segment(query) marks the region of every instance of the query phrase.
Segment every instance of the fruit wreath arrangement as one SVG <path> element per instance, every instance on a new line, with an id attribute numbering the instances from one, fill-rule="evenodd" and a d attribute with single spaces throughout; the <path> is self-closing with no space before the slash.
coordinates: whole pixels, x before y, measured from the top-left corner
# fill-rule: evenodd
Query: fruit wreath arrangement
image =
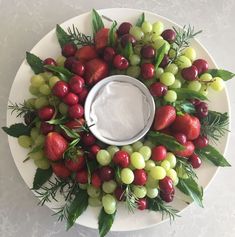
<path id="1" fill-rule="evenodd" d="M 227 132 L 228 114 L 209 110 L 207 102 L 207 95 L 210 90 L 221 91 L 224 87 L 224 81 L 231 79 L 235 75 L 227 70 L 209 69 L 206 59 L 197 59 L 195 49 L 190 46 L 190 40 L 197 34 L 192 27 L 165 29 L 163 23 L 159 21 L 152 23 L 146 21 L 144 12 L 139 18 L 136 24 L 127 22 L 119 23 L 113 20 L 110 28 L 105 27 L 103 21 L 109 19 L 99 15 L 97 11 L 92 10 L 92 22 L 93 36 L 87 36 L 73 26 L 66 31 L 57 24 L 56 33 L 63 54 L 56 59 L 51 58 L 41 59 L 30 52 L 26 52 L 26 60 L 35 74 L 31 77 L 29 91 L 34 96 L 19 104 L 10 102 L 9 108 L 24 118 L 24 123 L 17 123 L 3 129 L 7 134 L 18 138 L 19 145 L 30 150 L 24 162 L 33 162 L 37 167 L 32 188 L 40 199 L 40 205 L 57 199 L 58 192 L 64 197 L 63 205 L 57 210 L 58 220 L 67 220 L 67 230 L 71 227 L 88 206 L 100 206 L 101 210 L 98 219 L 98 223 L 100 236 L 105 236 L 111 228 L 117 209 L 117 202 L 123 202 L 131 213 L 136 209 L 156 211 L 174 219 L 178 211 L 168 204 L 173 200 L 176 187 L 202 207 L 203 190 L 197 180 L 197 176 L 194 170 L 199 168 L 202 162 L 210 161 L 217 166 L 230 166 L 224 157 L 210 144 L 215 144 Z M 102 143 L 90 132 L 84 117 L 84 104 L 90 89 L 98 82 L 108 75 L 125 74 L 135 78 L 145 84 L 154 99 L 156 107 L 155 119 L 151 128 L 144 138 L 134 143 L 120 147 Z"/>

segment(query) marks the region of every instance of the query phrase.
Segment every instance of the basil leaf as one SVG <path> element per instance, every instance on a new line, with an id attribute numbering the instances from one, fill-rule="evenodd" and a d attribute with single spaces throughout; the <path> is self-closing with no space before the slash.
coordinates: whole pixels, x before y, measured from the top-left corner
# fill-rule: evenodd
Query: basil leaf
<path id="1" fill-rule="evenodd" d="M 116 214 L 116 210 L 113 214 L 107 214 L 104 210 L 104 208 L 102 208 L 99 215 L 98 220 L 99 231 L 100 237 L 104 237 L 109 231 L 110 230 L 114 220 Z"/>
<path id="2" fill-rule="evenodd" d="M 68 127 L 61 125 L 60 126 L 60 127 L 66 134 L 68 136 L 71 138 L 78 139 L 76 138 L 80 138 L 80 135 L 72 130 L 73 129 L 69 129 Z"/>
<path id="3" fill-rule="evenodd" d="M 143 23 L 145 20 L 145 16 L 144 11 L 138 19 L 137 18 L 136 26 L 141 27 Z"/>
<path id="4" fill-rule="evenodd" d="M 175 151 L 184 150 L 184 146 L 183 146 L 179 143 L 178 143 L 174 137 L 167 135 L 163 133 L 151 131 L 146 135 L 150 138 L 149 139 L 153 141 L 154 143 L 159 144 L 166 146 L 168 150 Z"/>
<path id="5" fill-rule="evenodd" d="M 26 60 L 28 64 L 29 64 L 31 68 L 34 72 L 36 74 L 38 74 L 44 72 L 44 68 L 43 61 L 37 56 L 29 52 L 26 52 Z"/>
<path id="6" fill-rule="evenodd" d="M 104 28 L 104 24 L 102 20 L 102 19 L 98 13 L 94 8 L 92 11 L 92 22 L 93 34 L 96 34 L 100 29 Z"/>
<path id="7" fill-rule="evenodd" d="M 58 75 L 61 79 L 67 82 L 68 82 L 71 77 L 75 75 L 67 69 L 61 66 L 57 66 L 45 65 L 44 68 L 46 68 L 53 72 L 54 72 L 54 74 Z"/>
<path id="8" fill-rule="evenodd" d="M 235 73 L 233 73 L 229 71 L 221 69 L 210 69 L 206 72 L 209 73 L 213 76 L 211 77 L 219 77 L 223 79 L 225 81 L 232 79 L 234 76 L 235 78 Z"/>
<path id="9" fill-rule="evenodd" d="M 179 179 L 179 181 L 177 185 L 177 187 L 180 191 L 189 196 L 200 206 L 203 207 L 202 198 L 203 200 L 203 188 L 198 186 L 198 185 L 195 180 L 191 178 L 186 178 L 188 179 Z"/>
<path id="10" fill-rule="evenodd" d="M 59 43 L 61 47 L 61 48 L 66 44 L 71 42 L 70 36 L 65 32 L 61 26 L 57 24 L 56 27 L 56 35 Z"/>
<path id="11" fill-rule="evenodd" d="M 67 119 L 64 115 L 63 117 L 55 119 L 54 119 L 47 121 L 45 121 L 49 124 L 58 125 L 63 124 L 68 121 L 69 121 L 68 118 Z"/>
<path id="12" fill-rule="evenodd" d="M 123 53 L 122 53 L 125 58 L 128 59 L 129 59 L 129 58 L 133 53 L 133 47 L 131 43 L 129 42 L 128 42 L 123 50 Z"/>
<path id="13" fill-rule="evenodd" d="M 7 133 L 9 136 L 18 137 L 22 135 L 30 135 L 30 127 L 29 127 L 22 123 L 17 123 L 15 124 L 14 124 L 9 127 L 2 127 L 3 131 Z"/>
<path id="14" fill-rule="evenodd" d="M 176 101 L 175 103 L 177 110 L 182 110 L 186 113 L 193 114 L 196 112 L 194 105 L 188 101 Z"/>
<path id="15" fill-rule="evenodd" d="M 68 210 L 67 225 L 67 230 L 69 230 L 74 224 L 77 218 L 87 209 L 88 203 L 88 195 L 86 190 L 78 190 L 74 199 L 71 203 Z"/>
<path id="16" fill-rule="evenodd" d="M 53 171 L 52 173 L 52 169 L 50 166 L 50 168 L 45 170 L 43 169 L 37 168 L 34 178 L 33 185 L 33 189 L 36 190 L 40 188 L 41 188 L 41 187 L 45 182 L 49 180 L 52 175 Z"/>
<path id="17" fill-rule="evenodd" d="M 164 43 L 159 49 L 156 54 L 155 61 L 155 70 L 158 68 L 162 61 L 164 57 L 166 49 L 166 44 Z"/>
<path id="18" fill-rule="evenodd" d="M 116 35 L 117 27 L 116 29 L 117 23 L 115 20 L 112 24 L 112 25 L 109 31 L 108 39 L 108 43 L 110 47 L 115 47 L 116 39 Z"/>
<path id="19" fill-rule="evenodd" d="M 224 167 L 230 167 L 231 165 L 229 163 L 220 152 L 216 150 L 213 146 L 209 145 L 205 147 L 200 149 L 197 149 L 196 152 L 199 156 L 212 162 L 214 165 Z"/>
<path id="20" fill-rule="evenodd" d="M 207 97 L 198 92 L 185 88 L 180 88 L 178 89 L 171 89 L 174 90 L 177 94 L 177 99 L 180 100 L 191 99 L 208 100 Z"/>

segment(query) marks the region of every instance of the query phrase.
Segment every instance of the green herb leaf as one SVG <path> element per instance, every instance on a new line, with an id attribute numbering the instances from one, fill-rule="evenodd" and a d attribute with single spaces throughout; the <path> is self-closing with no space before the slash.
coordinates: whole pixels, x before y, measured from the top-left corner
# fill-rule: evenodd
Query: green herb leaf
<path id="1" fill-rule="evenodd" d="M 56 27 L 56 33 L 58 41 L 61 47 L 61 48 L 66 44 L 71 42 L 70 36 L 65 32 L 61 26 L 57 24 Z"/>
<path id="2" fill-rule="evenodd" d="M 60 127 L 66 134 L 68 136 L 71 138 L 77 139 L 81 137 L 80 136 L 77 132 L 75 132 L 71 129 L 68 128 L 68 127 L 61 125 L 60 126 Z"/>
<path id="3" fill-rule="evenodd" d="M 80 190 L 78 191 L 77 191 L 76 195 L 73 201 L 72 201 L 68 210 L 67 225 L 67 230 L 69 230 L 74 224 L 77 218 L 87 209 L 88 203 L 88 195 L 86 190 Z"/>
<path id="4" fill-rule="evenodd" d="M 213 76 L 211 77 L 219 77 L 223 79 L 225 81 L 232 79 L 234 76 L 235 78 L 235 73 L 233 73 L 229 71 L 221 69 L 210 69 L 206 72 L 209 73 Z"/>
<path id="5" fill-rule="evenodd" d="M 198 92 L 185 88 L 180 88 L 178 89 L 171 89 L 174 90 L 177 94 L 177 100 L 194 99 L 204 100 L 208 100 L 207 97 Z"/>
<path id="6" fill-rule="evenodd" d="M 55 119 L 53 119 L 46 122 L 49 124 L 58 125 L 63 124 L 68 121 L 68 117 L 67 119 L 64 115 L 63 117 Z"/>
<path id="7" fill-rule="evenodd" d="M 29 127 L 22 123 L 17 123 L 12 125 L 8 128 L 9 127 L 2 127 L 3 131 L 7 133 L 9 136 L 18 137 L 22 135 L 30 135 L 30 127 Z"/>
<path id="8" fill-rule="evenodd" d="M 125 58 L 129 59 L 129 58 L 133 53 L 133 45 L 129 42 L 128 42 L 125 47 L 122 51 L 124 51 L 122 53 Z"/>
<path id="9" fill-rule="evenodd" d="M 145 20 L 145 16 L 144 11 L 138 19 L 137 18 L 136 26 L 141 27 L 143 23 Z"/>
<path id="10" fill-rule="evenodd" d="M 184 157 L 176 156 L 177 157 L 177 161 L 175 169 L 177 172 L 178 176 L 182 177 L 182 176 L 186 175 L 186 176 L 191 178 L 196 179 L 198 178 L 192 166 L 187 160 L 188 159 Z"/>
<path id="11" fill-rule="evenodd" d="M 92 12 L 92 22 L 93 34 L 96 34 L 100 29 L 104 28 L 104 24 L 101 17 L 95 9 L 93 9 Z"/>
<path id="12" fill-rule="evenodd" d="M 196 152 L 199 156 L 212 162 L 214 165 L 224 167 L 230 167 L 231 165 L 229 163 L 220 152 L 216 150 L 213 146 L 209 145 L 205 147 L 200 149 L 197 149 Z"/>
<path id="13" fill-rule="evenodd" d="M 166 146 L 168 150 L 173 151 L 175 151 L 184 150 L 184 146 L 183 146 L 177 142 L 175 138 L 169 135 L 164 134 L 159 132 L 149 131 L 147 135 L 149 139 L 155 143 L 156 144 L 160 144 Z"/>
<path id="14" fill-rule="evenodd" d="M 86 158 L 86 163 L 88 174 L 88 184 L 91 184 L 91 175 L 93 172 L 98 166 L 98 164 L 96 160 L 91 160 L 91 161 L 87 159 Z"/>
<path id="15" fill-rule="evenodd" d="M 35 153 L 43 149 L 43 145 L 37 145 L 39 146 L 35 146 L 28 154 L 29 155 L 33 153 Z"/>
<path id="16" fill-rule="evenodd" d="M 42 185 L 49 180 L 52 175 L 53 171 L 52 173 L 52 169 L 50 166 L 50 168 L 45 170 L 43 169 L 37 168 L 34 178 L 33 185 L 33 189 L 36 190 L 40 188 L 41 188 Z"/>
<path id="17" fill-rule="evenodd" d="M 116 210 L 113 214 L 107 214 L 104 210 L 104 208 L 102 208 L 99 215 L 98 220 L 99 231 L 100 237 L 104 237 L 109 231 L 110 230 L 114 220 L 116 214 Z"/>
<path id="18" fill-rule="evenodd" d="M 166 44 L 164 43 L 159 49 L 157 52 L 155 59 L 155 70 L 158 68 L 162 61 L 164 57 L 166 49 Z"/>
<path id="19" fill-rule="evenodd" d="M 72 73 L 67 69 L 61 66 L 57 66 L 45 65 L 44 68 L 46 68 L 53 72 L 54 72 L 55 75 L 59 75 L 57 76 L 59 77 L 63 80 L 67 82 L 68 82 L 71 77 L 75 75 Z"/>
<path id="20" fill-rule="evenodd" d="M 110 31 L 109 29 L 108 41 L 108 45 L 111 47 L 115 47 L 116 39 L 116 35 L 117 27 L 116 29 L 117 23 L 118 22 L 114 21 L 111 26 Z"/>
<path id="21" fill-rule="evenodd" d="M 175 102 L 176 108 L 179 111 L 183 110 L 183 112 L 191 114 L 194 114 L 196 112 L 195 109 L 194 105 L 188 101 L 182 100 L 184 101 L 177 101 Z"/>
<path id="22" fill-rule="evenodd" d="M 26 58 L 27 62 L 30 66 L 32 70 L 33 70 L 35 74 L 38 74 L 44 72 L 44 68 L 43 61 L 37 56 L 29 52 L 26 52 Z"/>
<path id="23" fill-rule="evenodd" d="M 198 186 L 197 182 L 192 178 L 190 177 L 191 178 L 183 179 L 179 179 L 179 183 L 178 181 L 177 187 L 180 191 L 189 196 L 200 206 L 203 207 L 202 201 L 203 197 L 203 188 Z"/>

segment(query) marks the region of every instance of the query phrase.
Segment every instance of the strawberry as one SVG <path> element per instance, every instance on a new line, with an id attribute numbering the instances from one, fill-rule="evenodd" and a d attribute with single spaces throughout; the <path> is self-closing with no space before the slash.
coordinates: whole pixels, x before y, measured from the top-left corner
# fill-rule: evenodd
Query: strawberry
<path id="1" fill-rule="evenodd" d="M 68 143 L 64 138 L 63 136 L 56 132 L 50 132 L 46 137 L 44 147 L 44 152 L 47 158 L 52 161 L 56 161 L 62 159 L 64 153 L 68 147 Z"/>
<path id="2" fill-rule="evenodd" d="M 85 73 L 84 77 L 87 84 L 91 86 L 92 85 L 93 85 L 99 81 L 109 75 L 108 74 L 109 69 L 108 64 L 104 61 L 100 59 L 96 58 L 89 61 L 85 64 Z"/>
<path id="3" fill-rule="evenodd" d="M 197 117 L 190 115 L 186 113 L 187 114 L 175 116 L 177 117 L 176 118 L 171 128 L 172 128 L 173 132 L 177 133 L 179 132 L 185 134 L 187 138 L 187 140 L 193 140 L 197 138 L 200 134 L 200 127 L 201 127 L 199 119 Z"/>
<path id="4" fill-rule="evenodd" d="M 84 168 L 85 164 L 85 158 L 82 156 L 77 156 L 76 158 L 70 159 L 66 159 L 65 162 L 65 166 L 71 171 L 75 171 L 73 172 L 80 170 Z"/>
<path id="5" fill-rule="evenodd" d="M 90 61 L 90 60 L 98 57 L 95 47 L 93 46 L 85 45 L 87 46 L 84 46 L 80 48 L 76 51 L 75 57 L 80 61 L 84 63 L 85 62 Z"/>
<path id="6" fill-rule="evenodd" d="M 175 154 L 183 157 L 187 157 L 191 156 L 194 152 L 195 147 L 193 143 L 191 141 L 187 141 L 183 146 L 185 147 L 185 149 L 180 151 L 175 151 Z"/>
<path id="7" fill-rule="evenodd" d="M 94 37 L 95 42 L 95 46 L 98 51 L 102 50 L 103 49 L 108 45 L 108 41 L 109 29 L 107 28 L 104 28 L 100 29 L 95 35 L 95 39 Z"/>
<path id="8" fill-rule="evenodd" d="M 66 178 L 70 176 L 71 174 L 71 173 L 66 166 L 62 163 L 53 163 L 52 165 L 52 169 L 56 176 L 60 178 Z"/>
<path id="9" fill-rule="evenodd" d="M 170 126 L 174 121 L 176 117 L 176 111 L 174 107 L 170 105 L 166 105 L 161 107 L 159 107 L 156 111 L 155 116 L 154 127 L 153 125 L 154 130 L 161 130 L 166 128 Z"/>

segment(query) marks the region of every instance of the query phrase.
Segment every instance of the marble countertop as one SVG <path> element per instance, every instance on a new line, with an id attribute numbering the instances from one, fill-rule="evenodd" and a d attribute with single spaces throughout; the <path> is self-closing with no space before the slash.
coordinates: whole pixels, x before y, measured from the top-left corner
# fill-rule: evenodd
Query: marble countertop
<path id="1" fill-rule="evenodd" d="M 82 1 L 70 0 L 66 1 L 60 0 L 42 0 L 38 1 L 16 0 L 0 0 L 0 78 L 1 82 L 0 93 L 0 123 L 3 127 L 6 122 L 6 107 L 10 88 L 17 70 L 23 59 L 26 51 L 31 49 L 40 39 L 57 24 L 82 13 L 88 11 L 92 8 L 127 7 L 148 10 L 164 16 L 182 25 L 189 23 L 199 29 L 203 28 L 203 33 L 198 37 L 201 42 L 209 51 L 219 66 L 235 72 L 235 63 L 234 59 L 235 51 L 234 43 L 235 39 L 234 25 L 235 21 L 235 0 L 128 0 L 104 0 L 94 1 L 90 0 Z M 67 233 L 63 224 L 57 223 L 55 218 L 51 216 L 52 211 L 45 207 L 37 207 L 38 200 L 26 186 L 17 170 L 10 153 L 6 135 L 0 130 L 0 233 L 0 237 L 45 237 L 98 236 L 96 231 L 78 225 Z M 218 237 L 235 237 L 235 184 L 234 180 L 235 166 L 233 143 L 235 145 L 235 120 L 231 120 L 231 134 L 226 157 L 233 166 L 229 168 L 220 169 L 217 175 L 204 195 L 204 209 L 200 208 L 193 204 L 171 225 L 168 222 L 149 229 L 134 232 L 110 233 L 106 236 L 113 237 L 143 237 L 161 236 L 168 237 L 205 237 L 209 236 Z M 235 83 L 231 80 L 227 85 L 230 98 L 232 117 L 235 118 Z"/>

